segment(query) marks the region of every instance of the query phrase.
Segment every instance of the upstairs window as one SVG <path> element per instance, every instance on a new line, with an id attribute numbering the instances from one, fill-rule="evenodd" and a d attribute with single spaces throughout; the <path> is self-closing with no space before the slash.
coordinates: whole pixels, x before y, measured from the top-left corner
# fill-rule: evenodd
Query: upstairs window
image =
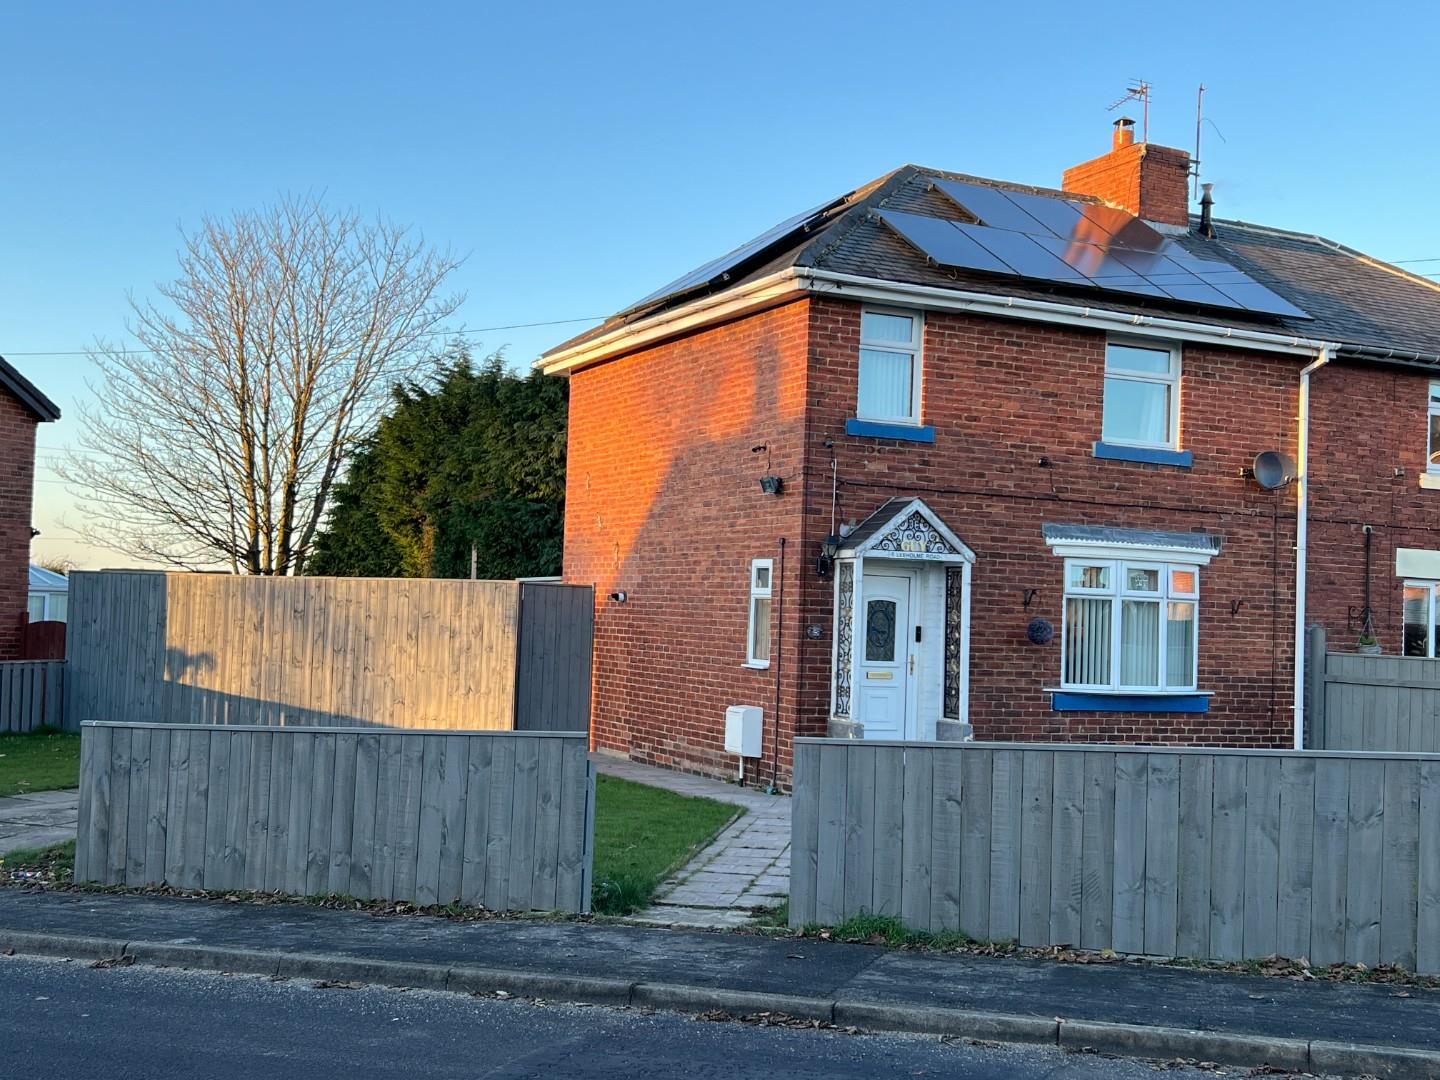
<path id="1" fill-rule="evenodd" d="M 920 424 L 922 320 L 920 314 L 864 309 L 861 316 L 857 418 L 872 421 L 916 425 Z"/>
<path id="2" fill-rule="evenodd" d="M 1114 340 L 1107 343 L 1103 404 L 1102 441 L 1113 444 L 1178 450 L 1180 357 L 1179 347 Z"/>
<path id="3" fill-rule="evenodd" d="M 1440 473 L 1440 382 L 1431 382 L 1429 392 L 1428 421 L 1427 470 L 1432 473 Z"/>
<path id="4" fill-rule="evenodd" d="M 1198 566 L 1161 563 L 1067 559 L 1065 565 L 1064 615 L 1062 634 L 1062 685 L 1067 689 L 1155 691 L 1195 691 L 1197 671 Z"/>
<path id="5" fill-rule="evenodd" d="M 769 559 L 757 559 L 752 561 L 750 571 L 749 621 L 747 635 L 747 666 L 762 668 L 769 667 L 771 656 L 771 626 L 773 561 Z"/>

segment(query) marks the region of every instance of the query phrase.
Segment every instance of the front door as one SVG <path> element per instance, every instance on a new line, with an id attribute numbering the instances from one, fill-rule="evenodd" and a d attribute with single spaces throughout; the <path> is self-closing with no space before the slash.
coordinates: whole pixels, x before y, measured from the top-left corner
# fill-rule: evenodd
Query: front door
<path id="1" fill-rule="evenodd" d="M 907 574 L 875 574 L 867 571 L 864 575 L 859 642 L 860 662 L 858 669 L 859 719 L 863 725 L 864 738 L 899 740 L 909 737 L 913 708 L 913 665 L 911 612 L 913 577 Z"/>

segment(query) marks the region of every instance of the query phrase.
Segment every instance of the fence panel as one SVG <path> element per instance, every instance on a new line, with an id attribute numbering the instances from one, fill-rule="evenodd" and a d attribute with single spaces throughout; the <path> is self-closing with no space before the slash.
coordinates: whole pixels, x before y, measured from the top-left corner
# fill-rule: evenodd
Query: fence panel
<path id="1" fill-rule="evenodd" d="M 1312 626 L 1307 637 L 1307 745 L 1317 749 L 1440 753 L 1440 659 L 1327 652 L 1325 630 Z"/>
<path id="2" fill-rule="evenodd" d="M 585 734 L 450 731 L 376 732 L 347 729 L 86 722 L 83 726 L 76 880 L 131 886 L 160 884 L 207 890 L 250 888 L 296 893 L 330 893 L 425 904 L 463 903 L 498 910 L 589 911 L 592 860 L 594 767 L 587 758 Z M 504 851 L 492 874 L 474 863 Z M 524 840 L 511 843 L 511 822 L 523 826 Z"/>
<path id="3" fill-rule="evenodd" d="M 520 585 L 520 620 L 516 682 L 515 730 L 581 731 L 589 729 L 591 698 L 591 671 L 593 644 L 594 592 L 592 587 L 530 582 Z"/>
<path id="4" fill-rule="evenodd" d="M 15 661 L 0 662 L 0 733 L 26 733 L 42 726 L 59 728 L 65 726 L 66 665 L 64 661 Z"/>
<path id="5" fill-rule="evenodd" d="M 902 871 L 883 899 L 911 926 L 1044 946 L 1076 946 L 1137 954 L 1231 960 L 1283 955 L 1317 962 L 1392 963 L 1428 974 L 1440 974 L 1440 755 L 1030 744 L 906 743 L 802 739 L 796 741 L 790 919 L 795 926 L 877 912 L 877 894 L 869 890 L 879 849 Z"/>
<path id="6" fill-rule="evenodd" d="M 414 729 L 510 730 L 516 728 L 573 731 L 588 729 L 593 590 L 574 586 L 429 579 L 250 578 L 226 575 L 109 571 L 73 574 L 66 715 L 73 725 L 85 720 L 246 725 L 369 726 Z"/>

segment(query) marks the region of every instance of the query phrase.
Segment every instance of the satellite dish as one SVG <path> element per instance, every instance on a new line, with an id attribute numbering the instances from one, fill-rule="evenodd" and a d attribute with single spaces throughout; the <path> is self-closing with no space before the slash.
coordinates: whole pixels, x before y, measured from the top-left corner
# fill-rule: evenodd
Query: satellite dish
<path id="1" fill-rule="evenodd" d="M 1258 485 L 1267 490 L 1273 490 L 1284 486 L 1294 481 L 1297 477 L 1296 463 L 1292 457 L 1280 451 L 1264 451 L 1256 455 L 1253 465 L 1253 472 Z"/>

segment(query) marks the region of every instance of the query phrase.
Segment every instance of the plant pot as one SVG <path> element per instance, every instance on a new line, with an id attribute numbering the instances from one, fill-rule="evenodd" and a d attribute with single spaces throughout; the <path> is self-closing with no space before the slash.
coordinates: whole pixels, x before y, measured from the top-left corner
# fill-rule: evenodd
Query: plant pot
<path id="1" fill-rule="evenodd" d="M 1366 655 L 1380 655 L 1382 652 L 1382 646 L 1378 643 L 1373 644 L 1363 644 L 1357 645 L 1357 652 Z"/>

